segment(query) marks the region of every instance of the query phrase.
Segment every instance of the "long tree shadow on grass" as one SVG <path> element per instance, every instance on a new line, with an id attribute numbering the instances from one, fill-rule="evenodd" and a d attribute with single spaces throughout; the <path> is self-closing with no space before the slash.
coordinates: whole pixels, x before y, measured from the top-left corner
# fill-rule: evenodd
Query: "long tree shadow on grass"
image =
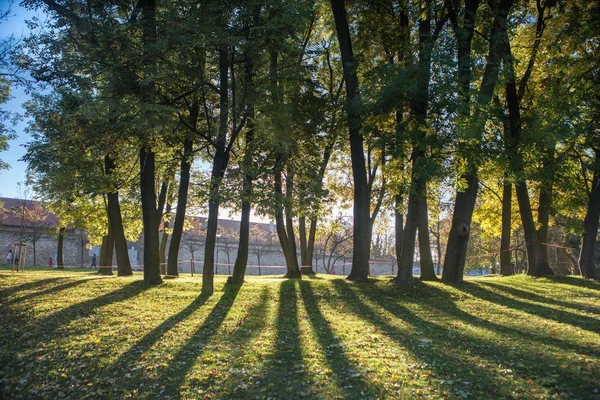
<path id="1" fill-rule="evenodd" d="M 5 302 L 0 303 L 0 309 L 3 307 L 33 299 L 37 297 L 42 296 L 54 294 L 68 289 L 73 288 L 85 283 L 89 283 L 89 280 L 83 279 L 71 279 L 71 281 L 40 290 L 27 294 L 13 298 Z"/>
<path id="2" fill-rule="evenodd" d="M 374 395 L 374 391 L 363 378 L 363 374 L 359 372 L 359 367 L 349 360 L 339 339 L 334 334 L 330 326 L 329 322 L 324 316 L 319 307 L 318 300 L 310 283 L 308 282 L 300 282 L 300 291 L 310 323 L 331 371 L 335 374 L 337 384 L 344 393 L 344 397 L 359 398 Z"/>
<path id="3" fill-rule="evenodd" d="M 585 354 L 589 351 L 588 347 L 575 344 L 553 336 L 551 333 L 543 333 L 530 330 L 523 328 L 516 328 L 496 323 L 479 317 L 459 309 L 450 295 L 445 291 L 432 285 L 428 285 L 423 289 L 432 294 L 432 298 L 442 300 L 440 301 L 425 303 L 429 309 L 434 309 L 445 313 L 454 319 L 468 323 L 470 325 L 514 337 L 519 337 L 531 341 L 533 346 L 546 345 L 550 345 L 563 350 L 580 354 Z M 464 287 L 465 283 L 456 286 Z M 469 290 L 463 293 L 471 293 Z M 481 299 L 487 301 L 486 297 Z"/>
<path id="4" fill-rule="evenodd" d="M 344 281 L 335 281 L 335 287 L 354 300 L 347 303 L 353 306 L 353 312 L 383 330 L 392 333 L 391 337 L 408 350 L 416 357 L 426 362 L 436 372 L 436 376 L 456 376 L 473 383 L 471 389 L 475 397 L 483 396 L 492 398 L 509 397 L 516 395 L 527 397 L 527 391 L 537 384 L 537 379 L 544 377 L 556 368 L 562 378 L 561 382 L 546 383 L 539 379 L 538 390 L 544 387 L 557 395 L 563 391 L 563 384 L 568 386 L 568 390 L 578 391 L 582 394 L 582 386 L 585 382 L 576 371 L 561 364 L 562 360 L 549 353 L 534 344 L 528 347 L 527 354 L 518 353 L 508 342 L 482 338 L 426 320 L 416 315 L 401 304 L 404 289 L 391 285 L 386 288 L 357 286 L 356 290 L 363 296 L 428 336 L 432 340 L 430 345 L 423 347 L 419 342 L 423 337 L 413 338 L 387 322 L 358 297 Z M 483 328 L 490 329 L 495 325 L 479 319 L 457 308 L 451 296 L 446 292 L 428 285 L 418 284 L 418 303 L 426 305 L 436 301 L 437 306 L 427 307 L 431 309 L 439 308 L 453 319 L 460 320 L 473 325 L 484 324 Z M 508 381 L 493 379 L 499 370 L 510 370 L 515 372 L 515 377 L 521 380 L 520 386 L 515 386 Z M 518 341 L 523 340 L 519 332 L 515 332 L 507 339 Z M 486 372 L 473 375 L 473 368 Z M 486 360 L 482 365 L 477 359 Z M 537 375 L 531 376 L 532 370 Z"/>
<path id="5" fill-rule="evenodd" d="M 150 288 L 144 285 L 142 281 L 134 281 L 116 290 L 104 294 L 98 297 L 92 298 L 72 305 L 62 309 L 46 317 L 40 321 L 34 321 L 35 325 L 39 326 L 41 331 L 49 338 L 67 327 L 73 320 L 87 317 L 96 312 L 96 309 L 133 298 L 148 289 Z M 72 335 L 78 332 L 69 329 L 68 333 Z"/>
<path id="6" fill-rule="evenodd" d="M 595 314 L 600 314 L 600 308 L 595 307 L 551 298 L 540 295 L 532 292 L 519 289 L 497 282 L 492 283 L 488 282 L 478 281 L 478 284 L 484 287 L 491 288 L 504 292 L 513 296 L 544 304 L 550 304 L 566 308 L 570 308 L 576 310 L 586 312 L 591 312 Z"/>
<path id="7" fill-rule="evenodd" d="M 276 338 L 275 347 L 270 364 L 265 371 L 265 376 L 268 384 L 273 384 L 265 396 L 286 399 L 294 399 L 302 397 L 311 398 L 315 385 L 309 382 L 310 377 L 307 373 L 306 363 L 303 358 L 298 321 L 297 280 L 286 280 L 280 285 L 279 304 L 276 326 Z"/>
<path id="8" fill-rule="evenodd" d="M 188 339 L 178 350 L 171 359 L 167 361 L 167 366 L 157 367 L 156 376 L 161 378 L 168 387 L 169 392 L 177 392 L 184 383 L 188 373 L 193 366 L 195 361 L 203 352 L 206 345 L 217 332 L 225 319 L 234 302 L 240 290 L 241 286 L 237 285 L 225 285 L 223 294 L 202 324 Z M 131 389 L 134 389 L 133 385 L 137 386 L 137 379 L 134 378 L 124 384 Z M 126 367 L 133 369 L 140 366 L 134 366 L 130 364 Z M 204 301 L 199 299 L 196 308 Z M 114 371 L 118 374 L 120 371 Z"/>
<path id="9" fill-rule="evenodd" d="M 191 302 L 191 303 L 178 313 L 168 318 L 138 341 L 120 356 L 111 366 L 108 370 L 117 371 L 121 371 L 131 367 L 155 344 L 169 331 L 191 315 L 203 305 L 204 305 L 209 298 L 204 296 L 199 296 Z"/>
<path id="10" fill-rule="evenodd" d="M 536 372 L 535 379 L 542 378 L 552 374 L 553 369 L 559 370 L 562 382 L 542 384 L 558 395 L 563 391 L 561 384 L 567 385 L 569 390 L 581 390 L 586 383 L 579 373 L 565 365 L 562 359 L 556 357 L 539 347 L 544 344 L 561 348 L 570 352 L 589 353 L 589 347 L 574 345 L 548 335 L 541 335 L 531 332 L 504 326 L 477 317 L 458 308 L 449 293 L 434 286 L 419 284 L 424 286 L 421 291 L 430 301 L 421 303 L 431 310 L 435 309 L 446 313 L 452 320 L 461 321 L 473 326 L 502 334 L 504 338 L 521 342 L 529 340 L 534 341 L 527 348 L 527 353 L 518 352 L 509 343 L 492 342 L 461 333 L 421 319 L 421 323 L 414 323 L 415 316 L 410 317 L 411 323 L 431 333 L 436 331 L 446 338 L 453 338 L 446 351 L 455 354 L 463 349 L 489 361 L 489 365 L 501 365 L 505 369 L 516 370 L 525 379 L 530 379 L 532 371 Z M 398 303 L 396 287 L 392 286 L 381 290 L 386 291 L 386 296 L 376 295 L 370 290 L 359 288 L 362 294 L 370 300 L 402 319 L 407 318 L 406 308 Z M 469 365 L 463 365 L 457 370 L 468 371 Z M 482 387 L 489 387 L 486 379 L 482 382 Z M 396 290 L 396 295 L 394 300 L 393 295 Z M 494 373 L 490 370 L 488 375 Z"/>
<path id="11" fill-rule="evenodd" d="M 558 276 L 550 276 L 543 278 L 558 283 L 567 284 L 581 288 L 592 289 L 590 290 L 600 291 L 600 280 L 591 280 L 573 276 Z"/>
<path id="12" fill-rule="evenodd" d="M 454 333 L 450 334 L 448 329 L 434 324 L 417 316 L 405 307 L 392 301 L 392 296 L 388 300 L 382 297 L 382 291 L 376 294 L 372 291 L 382 289 L 371 285 L 351 285 L 343 280 L 334 280 L 333 286 L 343 303 L 351 313 L 378 328 L 422 363 L 424 367 L 432 370 L 435 374 L 428 378 L 436 382 L 441 397 L 447 397 L 449 393 L 443 393 L 450 388 L 444 385 L 443 381 L 451 378 L 455 380 L 457 376 L 467 379 L 471 379 L 469 373 L 473 367 L 462 358 L 467 354 L 465 347 L 466 343 L 472 344 L 471 340 L 479 342 L 477 338 L 467 337 L 458 337 L 451 343 L 447 343 Z M 406 323 L 411 327 L 403 330 L 389 322 L 358 296 L 355 290 Z M 481 375 L 480 381 L 474 384 L 473 389 L 485 390 L 486 395 L 496 395 L 502 393 L 502 387 L 493 379 L 492 374 Z M 427 336 L 420 336 L 413 332 L 426 333 Z M 388 285 L 395 290 L 400 289 L 395 285 Z M 401 382 L 402 386 L 408 386 L 409 382 Z M 491 345 L 487 342 L 480 345 Z M 435 333 L 434 341 L 430 341 Z M 417 302 L 423 301 L 422 296 Z"/>
<path id="13" fill-rule="evenodd" d="M 598 334 L 600 334 L 600 325 L 598 319 L 572 313 L 537 304 L 530 303 L 505 296 L 485 288 L 480 284 L 469 282 L 465 282 L 458 285 L 451 285 L 456 289 L 493 303 L 506 307 L 525 312 L 531 315 L 537 316 L 555 321 L 561 323 L 566 324 Z"/>
<path id="14" fill-rule="evenodd" d="M 57 277 L 55 278 L 51 278 L 39 280 L 36 280 L 18 285 L 5 288 L 0 290 L 0 299 L 9 297 L 18 292 L 33 290 L 39 287 L 44 287 L 48 285 L 58 283 L 69 278 L 66 277 Z M 12 275 L 6 275 L 0 274 L 0 278 L 10 277 Z"/>
<path id="15" fill-rule="evenodd" d="M 23 317 L 19 312 L 8 308 L 3 308 L 2 310 L 19 321 L 19 332 L 15 331 L 15 335 L 22 331 L 27 331 L 32 335 L 36 334 L 41 334 L 48 340 L 52 339 L 57 333 L 67 329 L 67 327 L 73 320 L 86 317 L 94 313 L 97 308 L 114 303 L 123 301 L 136 296 L 146 289 L 140 280 L 100 296 L 71 305 L 53 313 L 41 319 L 32 318 L 27 316 Z M 84 279 L 75 282 L 88 283 L 92 281 Z M 78 333 L 70 329 L 67 333 L 72 334 Z M 80 285 L 73 282 L 71 288 Z M 53 288 L 48 290 L 52 292 Z"/>
<path id="16" fill-rule="evenodd" d="M 250 361 L 244 360 L 244 357 L 259 357 L 258 353 L 251 355 L 256 349 L 252 349 L 252 344 L 264 331 L 267 327 L 268 310 L 268 306 L 270 298 L 270 291 L 268 287 L 263 287 L 260 295 L 258 301 L 254 302 L 250 308 L 245 310 L 245 314 L 235 330 L 228 334 L 225 340 L 231 343 L 235 349 L 233 355 L 234 360 L 230 367 L 234 370 L 238 370 L 246 365 Z M 241 374 L 230 374 L 223 384 L 223 393 L 232 393 L 239 391 L 240 397 L 245 394 L 251 393 L 251 391 L 258 388 L 248 387 L 243 390 L 243 384 L 248 377 Z M 205 390 L 210 390 L 210 385 L 213 383 L 209 377 L 205 382 L 193 381 L 187 383 L 193 387 L 200 387 Z M 264 381 L 265 377 L 259 374 L 255 378 L 260 381 Z M 261 397 L 260 392 L 255 395 Z M 244 393 L 245 389 L 249 393 Z"/>

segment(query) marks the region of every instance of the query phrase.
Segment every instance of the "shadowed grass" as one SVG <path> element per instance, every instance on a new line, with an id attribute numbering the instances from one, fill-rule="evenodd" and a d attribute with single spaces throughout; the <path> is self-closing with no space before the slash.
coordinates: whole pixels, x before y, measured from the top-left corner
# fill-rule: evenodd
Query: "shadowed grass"
<path id="1" fill-rule="evenodd" d="M 276 399 L 463 398 L 561 398 L 598 399 L 600 387 L 600 324 L 597 317 L 600 300 L 600 284 L 573 278 L 532 279 L 527 277 L 469 279 L 464 285 L 447 285 L 437 282 L 418 283 L 413 286 L 391 285 L 381 278 L 366 284 L 352 284 L 339 277 L 321 276 L 317 279 L 285 280 L 268 277 L 249 277 L 243 286 L 225 285 L 225 277 L 216 277 L 214 296 L 199 298 L 201 277 L 184 277 L 149 288 L 142 286 L 139 273 L 132 278 L 100 278 L 87 271 L 39 270 L 16 274 L 0 272 L 0 398 L 141 398 Z"/>
<path id="2" fill-rule="evenodd" d="M 296 280 L 287 280 L 280 283 L 278 311 L 276 322 L 276 338 L 274 342 L 275 347 L 265 373 L 269 394 L 286 398 L 291 398 L 295 396 L 306 397 L 310 394 L 312 386 L 308 380 L 307 366 L 302 353 L 300 330 L 298 319 L 298 293 Z"/>
<path id="3" fill-rule="evenodd" d="M 35 290 L 40 287 L 45 288 L 50 285 L 59 283 L 67 278 L 61 277 L 57 277 L 37 280 L 35 281 L 25 281 L 26 277 L 24 276 L 21 277 L 17 275 L 0 274 L 0 280 L 12 280 L 12 286 L 7 287 L 0 290 L 0 299 L 7 298 L 11 296 L 15 293 L 24 293 L 31 290 Z M 25 283 L 18 284 L 23 281 Z"/>
<path id="4" fill-rule="evenodd" d="M 328 364 L 327 368 L 331 371 L 335 378 L 338 386 L 344 388 L 346 392 L 346 396 L 351 395 L 354 397 L 373 395 L 372 391 L 359 370 L 359 366 L 354 364 L 346 355 L 340 339 L 335 336 L 329 322 L 325 317 L 319 306 L 317 298 L 310 284 L 306 282 L 300 282 L 301 294 L 312 329 L 313 333 Z"/>
<path id="5" fill-rule="evenodd" d="M 522 311 L 533 316 L 544 319 L 549 319 L 559 323 L 571 325 L 600 335 L 600 321 L 596 318 L 594 318 L 572 312 L 564 311 L 558 308 L 528 301 L 524 301 L 516 298 L 503 295 L 498 291 L 494 290 L 488 285 L 487 288 L 480 284 L 467 284 L 454 286 L 458 289 L 464 290 L 468 293 L 485 301 L 492 302 L 505 307 L 509 307 L 515 310 Z M 556 303 L 556 300 L 550 300 Z"/>
<path id="6" fill-rule="evenodd" d="M 569 301 L 565 301 L 562 299 L 554 299 L 526 290 L 519 289 L 495 282 L 493 285 L 486 282 L 480 282 L 478 283 L 484 287 L 488 287 L 497 291 L 501 291 L 516 298 L 519 298 L 523 300 L 543 304 L 548 304 L 568 309 L 572 309 L 576 312 L 589 312 L 595 314 L 600 315 L 600 307 L 595 307 L 588 304 L 580 304 L 576 302 Z M 577 296 L 573 296 L 572 299 L 575 300 Z"/>

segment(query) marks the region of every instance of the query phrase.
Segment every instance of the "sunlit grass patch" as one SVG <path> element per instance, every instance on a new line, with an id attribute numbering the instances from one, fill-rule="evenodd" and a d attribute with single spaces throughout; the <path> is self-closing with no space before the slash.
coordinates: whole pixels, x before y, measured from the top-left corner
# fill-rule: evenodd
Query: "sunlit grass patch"
<path id="1" fill-rule="evenodd" d="M 324 276 L 320 279 L 286 280 L 275 277 L 249 277 L 243 286 L 226 286 L 224 277 L 216 277 L 215 296 L 200 298 L 201 276 L 185 276 L 154 287 L 143 287 L 140 273 L 131 278 L 101 277 L 90 271 L 29 270 L 22 274 L 0 269 L 0 397 L 13 398 L 312 398 L 559 398 L 596 399 L 600 388 L 600 284 L 575 278 L 535 279 L 524 277 L 469 279 L 465 284 L 419 283 L 413 287 L 397 286 L 382 277 L 366 284 L 353 284 L 339 277 Z"/>

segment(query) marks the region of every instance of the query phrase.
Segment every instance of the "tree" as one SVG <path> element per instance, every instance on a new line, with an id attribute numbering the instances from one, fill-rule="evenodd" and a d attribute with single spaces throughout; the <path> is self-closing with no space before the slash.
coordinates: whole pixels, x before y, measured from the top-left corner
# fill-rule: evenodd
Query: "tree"
<path id="1" fill-rule="evenodd" d="M 187 250 L 191 254 L 192 266 L 192 276 L 195 271 L 195 259 L 194 255 L 202 248 L 202 241 L 205 240 L 206 235 L 206 231 L 202 229 L 202 225 L 201 221 L 197 218 L 193 217 L 189 217 L 186 221 L 183 232 L 182 241 L 183 248 Z"/>
<path id="2" fill-rule="evenodd" d="M 27 144 L 27 152 L 23 159 L 27 161 L 31 180 L 37 192 L 41 193 L 64 226 L 79 220 L 83 220 L 96 211 L 93 207 L 101 207 L 106 214 L 104 229 L 108 229 L 109 223 L 115 244 L 119 276 L 131 276 L 132 272 L 129 260 L 119 198 L 119 190 L 127 180 L 122 174 L 131 165 L 123 159 L 129 156 L 126 148 L 122 148 L 120 153 L 108 150 L 112 127 L 107 127 L 108 112 L 106 102 L 85 91 L 76 92 L 61 89 L 46 96 L 37 96 L 27 105 L 28 113 L 32 118 L 28 129 L 35 140 Z M 90 196 L 95 197 L 98 193 L 102 193 L 102 202 L 90 200 Z M 104 140 L 98 140 L 95 135 L 106 133 Z M 103 163 L 98 163 L 97 153 L 103 155 Z M 88 229 L 96 228 L 97 223 L 92 223 Z"/>
<path id="3" fill-rule="evenodd" d="M 527 246 L 528 262 L 528 269 L 527 274 L 534 276 L 552 275 L 553 273 L 549 266 L 536 229 L 529 199 L 529 194 L 526 182 L 522 176 L 522 172 L 524 168 L 522 156 L 519 150 L 521 138 L 521 116 L 520 103 L 528 77 L 527 73 L 520 81 L 518 90 L 514 66 L 514 61 L 509 40 L 506 32 L 503 32 L 503 56 L 506 72 L 506 95 L 509 118 L 509 135 L 506 139 L 510 163 L 517 178 L 515 186 Z M 538 0 L 538 28 L 536 32 L 536 39 L 529 62 L 532 68 L 535 61 L 544 27 L 544 14 L 545 8 Z"/>
<path id="4" fill-rule="evenodd" d="M 73 235 L 69 237 L 72 241 L 78 245 L 80 254 L 80 267 L 83 268 L 85 264 L 84 265 L 84 260 L 85 250 L 89 243 L 88 235 L 86 229 L 82 226 L 78 224 L 74 229 Z"/>
<path id="5" fill-rule="evenodd" d="M 321 255 L 323 267 L 326 273 L 330 274 L 334 271 L 336 262 L 340 260 L 345 261 L 351 252 L 352 232 L 353 232 L 351 219 L 340 215 L 330 221 L 318 231 L 317 240 L 317 245 L 321 251 Z"/>
<path id="6" fill-rule="evenodd" d="M 513 0 L 502 0 L 493 5 L 491 12 L 494 17 L 489 36 L 489 45 L 483 75 L 476 98 L 475 111 L 471 114 L 471 86 L 473 79 L 473 62 L 471 51 L 475 30 L 475 23 L 480 1 L 466 1 L 461 14 L 453 6 L 449 6 L 449 16 L 457 42 L 457 74 L 459 102 L 457 108 L 460 122 L 465 126 L 459 126 L 459 138 L 457 146 L 463 165 L 459 181 L 461 185 L 456 197 L 451 227 L 444 262 L 443 281 L 454 283 L 462 282 L 471 222 L 479 184 L 477 173 L 484 127 L 486 120 L 485 109 L 491 102 L 495 88 L 504 48 L 504 33 L 507 28 L 507 19 L 513 5 Z M 462 25 L 458 16 L 463 14 Z"/>
<path id="7" fill-rule="evenodd" d="M 231 255 L 238 250 L 237 244 L 239 243 L 238 239 L 239 231 L 232 229 L 224 228 L 223 226 L 219 225 L 217 230 L 219 239 L 217 248 L 217 252 L 220 250 L 226 254 L 227 260 L 228 273 L 231 274 Z"/>
<path id="8" fill-rule="evenodd" d="M 264 256 L 271 254 L 275 252 L 275 239 L 274 234 L 263 229 L 259 225 L 255 225 L 250 228 L 250 233 L 249 252 L 255 256 L 256 256 L 258 265 L 258 274 L 262 276 L 261 267 L 261 261 Z"/>
<path id="9" fill-rule="evenodd" d="M 331 7 L 335 22 L 341 57 L 346 93 L 346 109 L 348 125 L 354 188 L 354 217 L 352 269 L 348 277 L 349 280 L 360 282 L 368 280 L 369 260 L 369 251 L 370 241 L 368 237 L 368 231 L 363 228 L 369 225 L 369 196 L 367 182 L 367 177 L 363 145 L 364 140 L 361 129 L 363 123 L 360 110 L 361 104 L 357 71 L 357 62 L 354 55 L 344 0 L 331 0 Z"/>
<path id="10" fill-rule="evenodd" d="M 10 99 L 11 77 L 15 77 L 16 74 L 15 67 L 10 59 L 16 48 L 17 41 L 13 35 L 0 40 L 0 105 L 5 103 Z M 5 151 L 9 149 L 8 141 L 16 137 L 12 127 L 17 116 L 5 110 L 0 109 L 0 151 Z M 0 24 L 5 21 L 10 17 L 12 0 L 7 3 L 7 9 L 0 9 Z M 9 168 L 8 164 L 0 160 L 0 170 Z"/>
<path id="11" fill-rule="evenodd" d="M 20 243 L 30 242 L 32 244 L 33 256 L 33 265 L 37 265 L 37 244 L 41 239 L 49 234 L 50 230 L 50 224 L 48 220 L 49 213 L 41 203 L 28 200 L 22 199 L 17 209 L 13 209 L 14 214 L 21 217 Z"/>
<path id="12" fill-rule="evenodd" d="M 66 228 L 64 227 L 60 227 L 58 232 L 57 249 L 56 264 L 58 269 L 64 269 L 63 247 L 65 236 Z"/>
<path id="13" fill-rule="evenodd" d="M 600 135 L 598 135 L 597 146 L 594 148 L 595 158 L 592 183 L 588 191 L 588 196 L 589 200 L 584 221 L 584 232 L 579 259 L 579 267 L 583 276 L 588 279 L 599 279 L 594 263 L 594 254 L 598 228 L 598 221 L 600 217 Z"/>

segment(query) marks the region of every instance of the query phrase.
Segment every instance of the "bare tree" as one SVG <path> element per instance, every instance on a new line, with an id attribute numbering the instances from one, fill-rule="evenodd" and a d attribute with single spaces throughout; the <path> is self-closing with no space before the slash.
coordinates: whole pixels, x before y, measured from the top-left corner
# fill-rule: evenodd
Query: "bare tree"
<path id="1" fill-rule="evenodd" d="M 191 254 L 192 263 L 191 270 L 192 274 L 195 273 L 195 259 L 194 254 L 199 251 L 203 246 L 203 242 L 206 235 L 205 230 L 202 230 L 202 224 L 199 219 L 195 218 L 186 218 L 183 235 L 182 236 L 182 247 L 186 250 Z"/>
<path id="2" fill-rule="evenodd" d="M 89 243 L 87 231 L 81 226 L 77 226 L 72 232 L 74 233 L 68 237 L 69 240 L 74 243 L 79 247 L 80 257 L 80 268 L 84 268 L 85 263 L 84 262 L 84 257 L 86 248 Z"/>
<path id="3" fill-rule="evenodd" d="M 352 228 L 351 218 L 339 215 L 338 217 L 323 226 L 317 236 L 318 247 L 321 249 L 320 253 L 322 260 L 323 267 L 326 273 L 332 273 L 338 260 L 345 260 L 351 254 Z"/>
<path id="4" fill-rule="evenodd" d="M 237 250 L 238 246 L 239 235 L 239 231 L 231 229 L 225 228 L 223 226 L 219 225 L 217 229 L 217 234 L 218 238 L 217 245 L 217 256 L 219 251 L 226 253 L 227 260 L 228 274 L 231 274 L 231 255 Z"/>
<path id="5" fill-rule="evenodd" d="M 42 203 L 21 199 L 18 206 L 14 207 L 13 210 L 14 215 L 21 217 L 20 236 L 19 234 L 20 243 L 31 242 L 33 253 L 33 265 L 37 265 L 37 259 L 36 246 L 40 239 L 49 234 L 50 230 L 50 224 L 47 220 L 50 214 L 43 206 Z"/>
<path id="6" fill-rule="evenodd" d="M 275 235 L 271 232 L 262 229 L 259 225 L 255 225 L 250 228 L 249 253 L 257 257 L 259 275 L 261 275 L 261 260 L 265 255 L 270 254 L 275 252 L 276 244 L 275 239 Z"/>

